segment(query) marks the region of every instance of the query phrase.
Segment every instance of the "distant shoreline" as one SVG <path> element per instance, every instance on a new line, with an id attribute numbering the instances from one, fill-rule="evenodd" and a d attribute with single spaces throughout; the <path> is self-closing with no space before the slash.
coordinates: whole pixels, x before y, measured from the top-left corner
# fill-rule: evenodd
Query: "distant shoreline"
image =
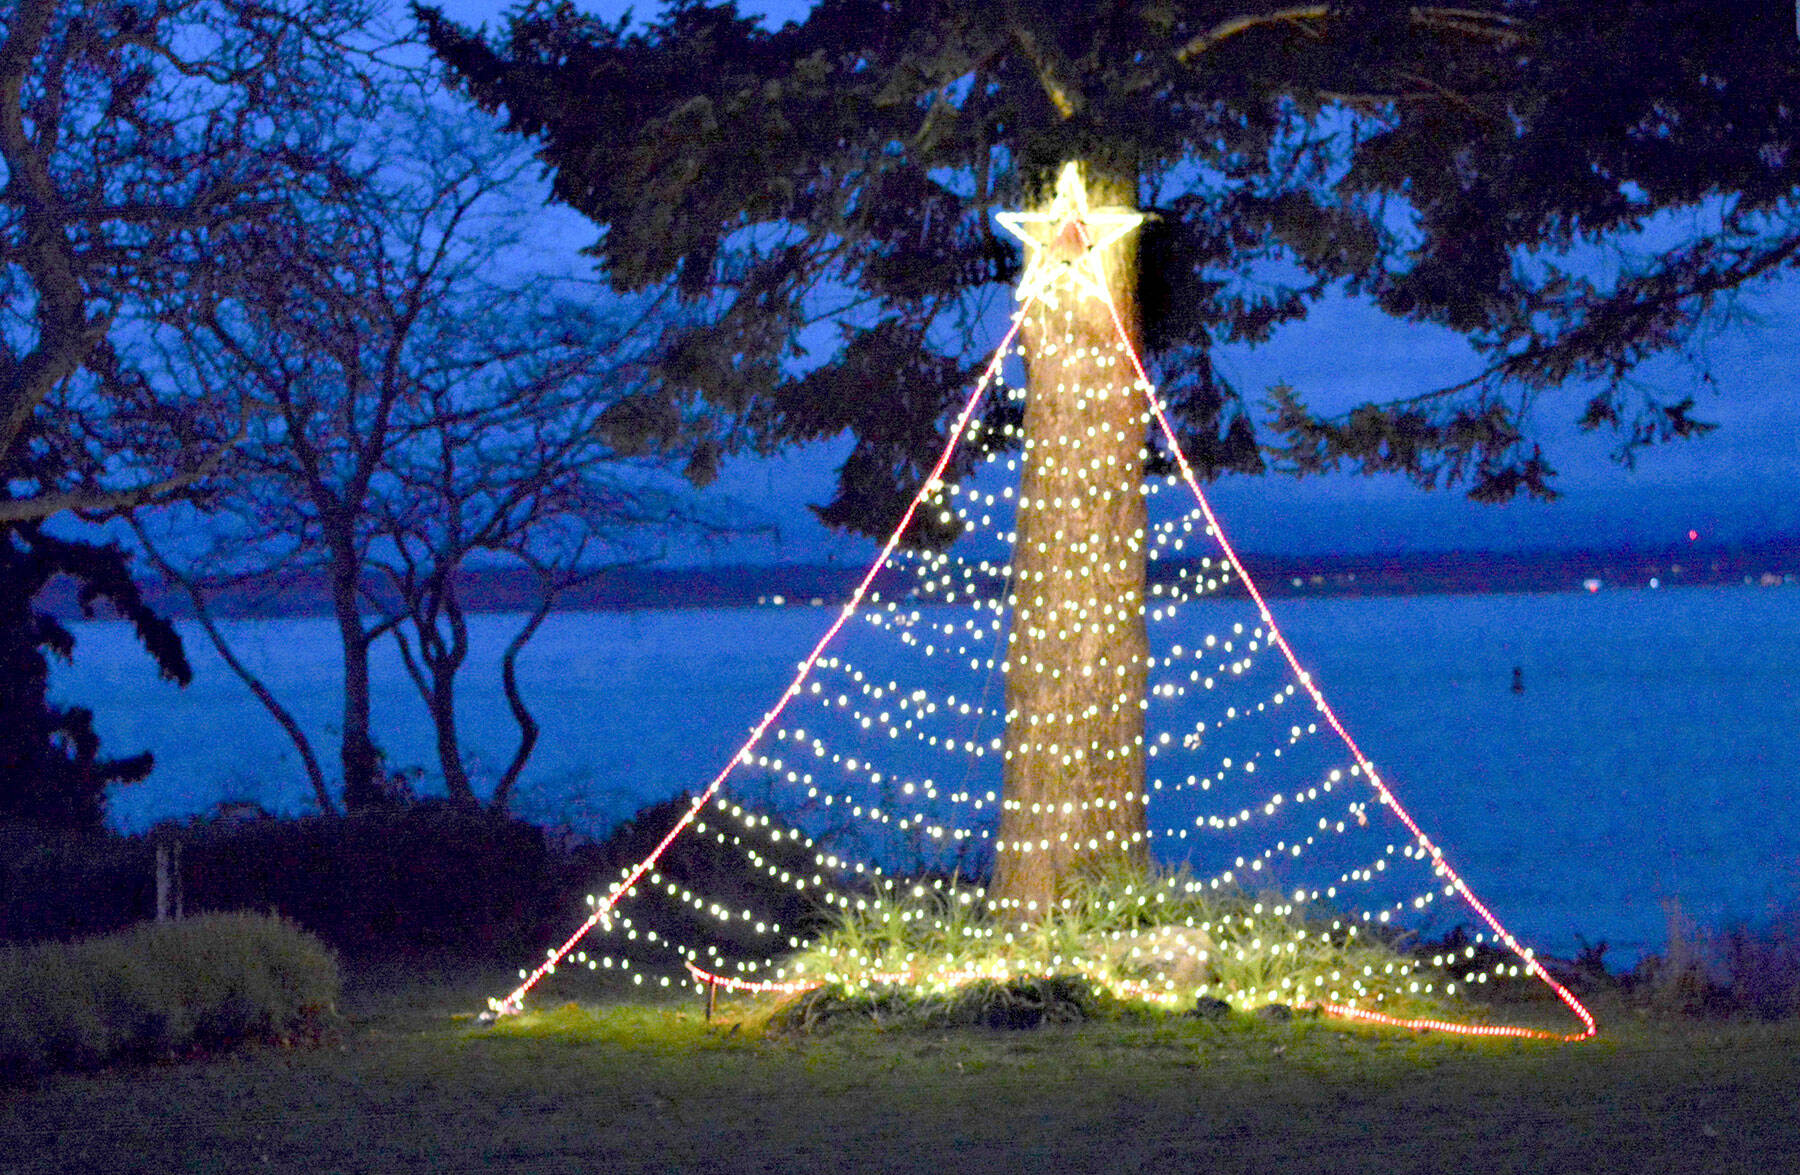
<path id="1" fill-rule="evenodd" d="M 1366 596 L 1505 593 L 1741 584 L 1768 586 L 1792 585 L 1800 575 L 1800 534 L 1732 545 L 1688 544 L 1658 548 L 1543 549 L 1318 555 L 1243 554 L 1244 561 L 1264 595 L 1275 597 Z M 614 611 L 836 604 L 846 600 L 867 568 L 817 563 L 680 567 L 630 567 L 604 572 L 558 597 L 557 612 Z M 212 594 L 217 614 L 232 617 L 327 616 L 331 610 L 322 575 L 309 571 L 232 586 Z M 517 612 L 533 608 L 534 577 L 507 569 L 470 569 L 458 584 L 465 608 L 472 613 Z M 145 584 L 145 598 L 157 611 L 174 618 L 192 617 L 194 609 L 180 589 L 151 580 Z M 40 593 L 39 603 L 61 618 L 82 617 L 72 582 L 57 580 Z M 1199 559 L 1162 559 L 1150 564 L 1150 583 L 1169 585 L 1202 568 Z M 878 575 L 874 588 L 889 598 L 910 594 L 914 578 L 907 570 L 889 568 Z M 1223 593 L 1241 595 L 1241 588 L 1224 588 Z"/>

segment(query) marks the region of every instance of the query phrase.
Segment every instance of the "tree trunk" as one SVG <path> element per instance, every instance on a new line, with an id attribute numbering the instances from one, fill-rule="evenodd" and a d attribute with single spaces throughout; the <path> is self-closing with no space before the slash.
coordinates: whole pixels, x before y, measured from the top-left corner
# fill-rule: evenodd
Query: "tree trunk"
<path id="1" fill-rule="evenodd" d="M 1148 864 L 1147 823 L 1144 801 L 1144 728 L 1148 647 L 1143 613 L 1147 514 L 1143 485 L 1146 404 L 1105 303 L 1064 283 L 1052 290 L 1057 305 L 1033 304 L 1024 327 L 1028 372 L 1024 462 L 1014 555 L 1014 598 L 1008 649 L 1004 790 L 991 903 L 1004 917 L 1024 923 L 1038 919 L 1086 872 L 1119 864 Z M 1136 231 L 1104 250 L 1105 284 L 1135 347 L 1141 338 L 1137 297 Z M 1090 176 L 1088 194 L 1093 207 L 1136 209 L 1135 179 L 1096 182 Z"/>
<path id="2" fill-rule="evenodd" d="M 347 811 L 384 804 L 387 795 L 378 778 L 382 766 L 372 736 L 369 667 L 369 637 L 363 624 L 357 601 L 358 562 L 351 544 L 334 544 L 330 574 L 333 606 L 344 657 L 344 704 L 340 748 L 344 784 L 343 801 Z"/>
<path id="3" fill-rule="evenodd" d="M 452 801 L 471 806 L 475 800 L 460 752 L 456 725 L 453 674 L 434 664 L 432 671 L 432 684 L 429 705 L 434 726 L 437 752 L 447 794 Z"/>
<path id="4" fill-rule="evenodd" d="M 433 616 L 429 633 L 421 630 L 421 651 L 431 675 L 431 692 L 428 700 L 435 731 L 439 760 L 448 796 L 455 802 L 473 806 L 475 801 L 459 746 L 455 708 L 455 680 L 467 654 L 467 628 L 451 576 L 444 574 L 441 595 L 444 614 L 450 628 L 449 641 L 445 640 Z"/>
<path id="5" fill-rule="evenodd" d="M 512 758 L 498 782 L 491 799 L 491 806 L 494 811 L 504 813 L 508 808 L 510 796 L 518 778 L 532 754 L 540 734 L 540 727 L 524 701 L 517 682 L 516 667 L 518 656 L 546 618 L 554 600 L 555 589 L 550 576 L 537 567 L 540 584 L 540 597 L 528 620 L 509 642 L 502 659 L 502 682 L 505 697 L 519 730 L 519 739 Z"/>
<path id="6" fill-rule="evenodd" d="M 160 576 L 180 587 L 191 603 L 195 618 L 220 657 L 285 732 L 296 749 L 320 812 L 329 815 L 336 811 L 321 767 L 310 741 L 291 712 L 279 701 L 263 680 L 240 660 L 219 629 L 204 595 L 190 575 L 179 572 L 165 559 L 136 514 L 128 514 L 125 519 Z"/>
<path id="7" fill-rule="evenodd" d="M 472 806 L 476 803 L 461 754 L 456 722 L 455 682 L 467 652 L 467 630 L 457 601 L 443 576 L 435 576 L 425 584 L 411 586 L 405 593 L 405 616 L 395 623 L 392 633 L 405 668 L 426 708 L 433 726 L 437 754 L 447 796 L 456 803 Z M 406 622 L 410 622 L 419 640 L 416 656 L 406 636 Z M 452 636 L 447 642 L 440 626 L 440 616 L 448 617 Z"/>

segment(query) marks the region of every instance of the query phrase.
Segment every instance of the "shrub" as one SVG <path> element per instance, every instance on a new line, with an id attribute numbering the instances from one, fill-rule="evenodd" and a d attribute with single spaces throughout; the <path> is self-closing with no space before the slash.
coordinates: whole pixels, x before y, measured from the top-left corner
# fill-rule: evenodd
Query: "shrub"
<path id="1" fill-rule="evenodd" d="M 668 952 L 646 944 L 659 941 L 738 958 L 786 952 L 788 939 L 808 937 L 827 921 L 817 884 L 802 890 L 788 879 L 812 877 L 820 869 L 811 843 L 788 835 L 773 840 L 768 831 L 783 827 L 778 819 L 720 798 L 707 807 L 686 834 L 668 846 L 650 877 L 643 878 L 619 907 L 621 918 L 644 936 L 638 940 L 612 944 L 622 953 L 667 966 Z M 574 855 L 586 893 L 597 895 L 645 858 L 692 805 L 693 796 L 682 795 L 647 806 L 615 828 L 604 842 L 578 850 Z M 671 886 L 703 897 L 705 905 L 735 911 L 753 910 L 755 919 L 720 918 L 668 892 Z M 781 931 L 758 932 L 756 921 Z"/>
<path id="2" fill-rule="evenodd" d="M 1721 931 L 1702 931 L 1686 916 L 1677 901 L 1665 903 L 1669 924 L 1669 945 L 1664 956 L 1647 956 L 1620 983 L 1636 1003 L 1652 1012 L 1713 1019 L 1744 1016 L 1773 1021 L 1800 1015 L 1800 909 L 1789 908 L 1759 926 L 1740 921 Z"/>
<path id="3" fill-rule="evenodd" d="M 184 850 L 185 892 L 188 909 L 275 909 L 348 954 L 388 953 L 397 948 L 512 957 L 535 938 L 534 915 L 544 900 L 546 844 L 540 829 L 489 811 L 433 799 L 398 809 L 200 826 L 189 832 Z"/>
<path id="4" fill-rule="evenodd" d="M 852 1024 L 930 1029 L 946 1028 L 1033 1029 L 1049 1024 L 1067 1024 L 1124 1017 L 1128 1006 L 1095 987 L 1082 975 L 1067 975 L 974 981 L 948 990 L 928 991 L 899 986 L 852 990 L 834 984 L 813 989 L 778 1006 L 769 1017 L 768 1030 L 778 1034 L 809 1035 Z"/>
<path id="5" fill-rule="evenodd" d="M 49 943 L 0 948 L 0 1074 L 9 1078 L 53 1068 L 94 1066 L 119 1057 L 157 1057 L 192 1047 L 223 1048 L 253 1040 L 276 1039 L 316 1030 L 330 1017 L 340 988 L 336 959 L 317 939 L 282 919 L 239 913 L 209 915 L 180 922 L 145 924 L 128 931 L 69 944 Z"/>
<path id="6" fill-rule="evenodd" d="M 1766 1021 L 1800 1016 L 1800 911 L 1789 911 L 1763 926 L 1740 924 L 1729 928 L 1712 943 L 1714 963 L 1737 1008 Z"/>
<path id="7" fill-rule="evenodd" d="M 1350 1003 L 1404 1015 L 1472 1012 L 1454 997 L 1461 986 L 1441 954 L 1434 960 L 1415 957 L 1326 909 L 1309 907 L 1272 895 L 1212 890 L 1185 874 L 1120 870 L 1091 877 L 1036 923 L 1020 926 L 993 914 L 980 889 L 936 882 L 891 883 L 873 893 L 838 898 L 833 924 L 809 948 L 788 959 L 779 978 L 822 981 L 824 987 L 797 1012 L 799 1024 L 821 1019 L 827 1011 L 863 1005 L 876 1019 L 897 1017 L 896 991 L 906 991 L 921 1006 L 907 1017 L 925 1022 L 968 1000 L 976 1023 L 1015 1016 L 1031 1023 L 1058 1018 L 1056 1011 L 1033 1011 L 1041 983 L 1071 983 L 1104 999 L 1171 1011 L 1222 998 L 1235 1008 Z M 1081 1005 L 1081 1000 L 1043 998 L 1044 1008 Z"/>
<path id="8" fill-rule="evenodd" d="M 268 910 L 292 920 L 350 958 L 450 954 L 463 958 L 516 960 L 566 932 L 585 895 L 603 889 L 654 847 L 692 801 L 678 796 L 646 807 L 600 842 L 560 840 L 517 818 L 434 799 L 353 814 L 205 822 L 157 830 L 179 844 L 184 906 L 189 913 L 241 909 Z M 0 823 L 0 939 L 18 942 L 90 936 L 128 927 L 154 913 L 155 852 L 152 835 L 87 837 Z M 817 868 L 811 850 L 793 841 L 759 845 L 759 871 L 717 826 L 730 817 L 723 809 L 709 809 L 704 822 L 713 832 L 682 837 L 662 858 L 660 875 L 737 908 L 753 908 L 791 933 L 807 933 L 816 923 L 817 902 L 769 875 L 768 870 L 810 874 Z M 728 953 L 757 949 L 758 940 L 693 910 L 644 884 L 633 898 L 630 916 L 680 942 L 716 942 Z"/>
<path id="9" fill-rule="evenodd" d="M 127 837 L 112 833 L 81 834 L 18 822 L 0 822 L 0 940 L 24 941 L 106 934 L 131 925 L 154 914 L 154 850 L 148 837 Z"/>
<path id="10" fill-rule="evenodd" d="M 299 818 L 211 822 L 198 821 L 140 836 L 82 835 L 0 822 L 0 939 L 16 942 L 82 937 L 118 931 L 154 915 L 156 839 L 162 836 L 179 844 L 184 906 L 188 912 L 249 909 L 278 911 L 346 953 L 361 954 L 400 948 L 512 957 L 537 941 L 544 912 L 553 906 L 562 919 L 583 890 L 552 899 L 545 838 L 536 827 L 483 810 L 428 800 L 405 808 Z"/>

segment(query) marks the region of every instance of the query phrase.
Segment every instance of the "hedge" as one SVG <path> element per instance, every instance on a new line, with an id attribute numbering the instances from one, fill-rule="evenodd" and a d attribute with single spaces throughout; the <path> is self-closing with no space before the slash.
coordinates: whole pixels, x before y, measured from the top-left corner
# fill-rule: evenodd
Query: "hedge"
<path id="1" fill-rule="evenodd" d="M 245 913 L 223 913 L 174 922 L 144 924 L 124 932 L 73 942 L 0 947 L 0 1076 L 10 1079 L 51 1069 L 93 1067 L 116 1059 L 161 1057 L 195 1048 L 220 1049 L 255 1040 L 279 1039 L 320 1029 L 334 1014 L 340 982 L 336 958 L 318 939 L 283 919 Z"/>

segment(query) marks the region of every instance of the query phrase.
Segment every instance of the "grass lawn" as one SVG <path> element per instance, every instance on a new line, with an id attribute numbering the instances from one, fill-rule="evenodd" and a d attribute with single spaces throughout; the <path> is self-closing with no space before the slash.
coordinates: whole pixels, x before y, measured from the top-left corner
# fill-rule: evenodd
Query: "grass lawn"
<path id="1" fill-rule="evenodd" d="M 207 1060 L 54 1076 L 27 1087 L 0 1088 L 0 1171 L 12 1172 L 625 1172 L 646 1171 L 947 1172 L 1471 1172 L 1800 1172 L 1800 1024 L 1657 1023 L 1601 1006 L 1602 1040 L 1569 1046 L 1350 1029 L 1320 1022 L 1072 1026 L 1017 1033 L 848 1030 L 795 1042 L 732 1027 L 739 1005 L 724 1005 L 719 1024 L 705 1024 L 698 1002 L 597 1001 L 534 1012 L 489 1029 L 459 1018 L 508 988 L 505 972 L 471 970 L 439 977 L 350 971 L 341 1040 L 310 1050 L 259 1049 Z"/>

